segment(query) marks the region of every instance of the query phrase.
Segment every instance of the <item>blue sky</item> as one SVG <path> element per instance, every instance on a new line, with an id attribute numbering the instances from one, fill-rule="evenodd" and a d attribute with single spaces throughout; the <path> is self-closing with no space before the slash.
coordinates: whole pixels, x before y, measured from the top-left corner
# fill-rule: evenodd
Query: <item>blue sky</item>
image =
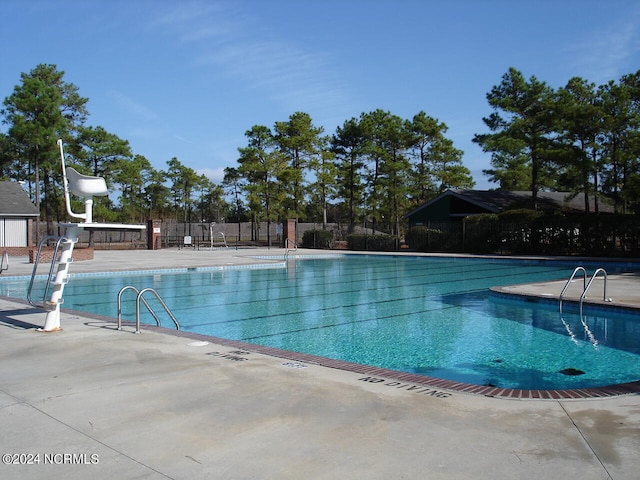
<path id="1" fill-rule="evenodd" d="M 130 142 L 133 152 L 144 156 L 159 170 L 173 157 L 219 183 L 224 167 L 237 166 L 237 148 L 247 145 L 244 133 L 254 125 L 272 126 L 277 121 L 285 121 L 296 111 L 305 112 L 330 135 L 347 120 L 379 108 L 408 119 L 421 110 L 450 127 L 446 135 L 464 152 L 463 164 L 470 169 L 479 188 L 495 188 L 480 171 L 489 167 L 490 157 L 471 141 L 474 134 L 487 132 L 481 119 L 491 112 L 485 96 L 511 66 L 558 89 L 575 75 L 600 85 L 640 69 L 640 2 L 621 0 L 539 0 L 534 2 L 513 0 L 239 0 L 227 1 L 109 0 L 0 0 L 0 99 L 6 98 L 20 82 L 20 75 L 41 63 L 55 64 L 89 101 L 89 126 L 100 126 Z"/>

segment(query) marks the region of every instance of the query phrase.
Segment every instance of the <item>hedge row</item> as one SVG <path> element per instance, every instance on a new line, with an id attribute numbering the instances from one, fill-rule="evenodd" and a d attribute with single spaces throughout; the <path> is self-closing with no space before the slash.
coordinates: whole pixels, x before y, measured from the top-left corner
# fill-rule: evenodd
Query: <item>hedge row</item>
<path id="1" fill-rule="evenodd" d="M 397 248 L 397 237 L 385 234 L 352 234 L 347 236 L 347 245 L 350 250 L 367 251 L 367 250 L 376 251 L 395 251 Z"/>
<path id="2" fill-rule="evenodd" d="M 397 237 L 385 234 L 352 234 L 347 236 L 347 246 L 349 250 L 368 251 L 395 251 L 397 248 Z M 333 231 L 328 231 L 315 229 L 304 231 L 302 238 L 302 247 L 309 248 L 328 249 L 332 247 L 333 241 Z"/>
<path id="3" fill-rule="evenodd" d="M 331 248 L 333 241 L 333 232 L 328 230 L 320 230 L 314 229 L 312 230 L 308 230 L 303 233 L 302 242 L 302 246 L 305 248 L 310 248 L 327 249 Z"/>

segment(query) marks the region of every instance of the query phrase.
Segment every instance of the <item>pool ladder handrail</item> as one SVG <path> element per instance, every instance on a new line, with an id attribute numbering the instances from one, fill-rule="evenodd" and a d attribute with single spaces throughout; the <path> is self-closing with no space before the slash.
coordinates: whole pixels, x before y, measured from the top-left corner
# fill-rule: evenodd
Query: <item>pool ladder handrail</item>
<path id="1" fill-rule="evenodd" d="M 0 274 L 5 271 L 7 271 L 9 266 L 9 258 L 8 253 L 6 250 L 3 252 L 2 259 L 0 262 Z"/>
<path id="2" fill-rule="evenodd" d="M 216 248 L 215 243 L 215 239 L 213 230 L 216 225 L 217 222 L 211 222 L 209 227 L 210 233 L 210 250 L 212 250 Z M 224 232 L 219 230 L 218 234 L 222 239 L 222 240 L 224 247 L 228 249 L 229 247 L 226 241 L 226 237 Z M 223 247 L 218 247 L 221 248 Z"/>
<path id="3" fill-rule="evenodd" d="M 586 288 L 587 280 L 587 273 L 585 268 L 581 266 L 577 266 L 574 270 L 572 274 L 566 283 L 564 287 L 559 296 L 559 310 L 561 314 L 562 312 L 563 300 L 563 296 L 578 272 L 583 272 L 583 292 Z"/>
<path id="4" fill-rule="evenodd" d="M 144 293 L 149 292 L 153 293 L 156 298 L 160 303 L 175 325 L 177 330 L 180 330 L 180 326 L 178 321 L 155 289 L 151 288 L 145 288 L 139 291 L 135 286 L 128 285 L 120 289 L 117 296 L 117 329 L 122 331 L 122 305 L 121 298 L 123 293 L 128 290 L 133 290 L 136 294 L 136 328 L 135 333 L 141 333 L 140 326 L 140 302 L 144 303 L 148 310 L 155 319 L 157 326 L 162 326 L 159 318 L 149 304 L 143 297 Z"/>
<path id="5" fill-rule="evenodd" d="M 603 294 L 603 302 L 610 302 L 613 300 L 607 297 L 607 284 L 608 276 L 606 270 L 603 268 L 598 268 L 596 270 L 586 286 L 580 298 L 580 304 L 579 302 L 580 310 L 580 316 L 582 313 L 583 301 L 591 285 L 598 275 L 600 273 L 602 273 L 604 277 Z"/>
<path id="6" fill-rule="evenodd" d="M 54 271 L 55 266 L 58 262 L 58 256 L 61 244 L 71 242 L 73 241 L 65 237 L 53 235 L 46 236 L 40 241 L 35 259 L 31 277 L 27 292 L 27 300 L 30 305 L 49 311 L 54 310 L 57 305 L 47 300 L 47 296 L 49 292 L 52 282 L 55 278 Z M 51 240 L 55 240 L 55 245 L 52 253 L 51 262 L 43 294 L 42 304 L 39 304 L 33 301 L 31 297 L 38 266 L 40 262 L 42 251 L 45 244 Z M 67 283 L 69 279 L 67 275 L 63 281 Z"/>
<path id="7" fill-rule="evenodd" d="M 223 245 L 224 243 L 224 248 L 228 249 L 229 247 L 226 241 L 225 233 L 221 231 L 218 232 L 218 234 L 222 237 Z M 221 246 L 220 248 L 222 248 Z"/>
<path id="8" fill-rule="evenodd" d="M 286 237 L 285 242 L 285 260 L 287 260 L 289 256 L 289 253 L 293 251 L 297 251 L 298 247 L 297 243 L 294 241 Z M 289 248 L 289 243 L 293 243 L 293 248 Z"/>
<path id="9" fill-rule="evenodd" d="M 597 268 L 587 284 L 587 273 L 585 267 L 579 266 L 574 269 L 572 274 L 561 292 L 559 298 L 559 310 L 562 314 L 563 297 L 574 278 L 578 272 L 583 272 L 583 291 L 579 300 L 580 315 L 582 316 L 583 302 L 589 289 L 600 272 L 604 275 L 603 301 L 612 302 L 611 298 L 607 298 L 607 284 L 608 276 L 606 270 L 603 268 Z"/>

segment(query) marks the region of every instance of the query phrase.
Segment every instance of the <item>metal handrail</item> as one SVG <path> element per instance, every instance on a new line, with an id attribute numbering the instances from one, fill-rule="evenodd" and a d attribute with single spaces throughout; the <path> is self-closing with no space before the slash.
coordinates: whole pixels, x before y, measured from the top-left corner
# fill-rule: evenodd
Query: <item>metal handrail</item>
<path id="1" fill-rule="evenodd" d="M 5 250 L 2 256 L 2 260 L 0 262 L 0 273 L 4 271 L 8 270 L 9 262 L 8 252 Z"/>
<path id="2" fill-rule="evenodd" d="M 155 296 L 174 323 L 177 330 L 180 330 L 179 322 L 157 292 L 157 291 L 152 288 L 147 288 L 140 290 L 133 286 L 128 285 L 122 288 L 119 292 L 117 298 L 117 308 L 118 312 L 117 329 L 122 331 L 122 318 L 121 297 L 124 291 L 131 289 L 135 291 L 137 295 L 136 300 L 136 329 L 135 333 L 141 333 L 140 326 L 140 302 L 142 301 L 156 321 L 157 326 L 161 326 L 160 320 L 149 304 L 143 297 L 144 293 L 148 292 L 152 292 Z"/>
<path id="3" fill-rule="evenodd" d="M 118 293 L 117 300 L 117 329 L 122 331 L 122 303 L 121 298 L 124 292 L 128 290 L 133 290 L 137 296 L 140 292 L 135 286 L 128 285 L 120 289 Z M 160 320 L 157 316 L 154 311 L 144 298 L 140 298 L 156 321 L 157 326 L 160 326 Z M 135 332 L 139 334 L 139 331 Z"/>
<path id="4" fill-rule="evenodd" d="M 58 256 L 60 245 L 63 241 L 69 241 L 65 237 L 50 235 L 44 237 L 40 242 L 36 256 L 34 260 L 34 265 L 30 281 L 27 292 L 27 300 L 32 306 L 44 308 L 53 276 L 55 263 Z M 41 306 L 32 301 L 31 295 L 43 247 L 47 241 L 56 239 L 56 244 L 53 252 L 48 276 L 43 295 L 43 302 Z"/>
<path id="5" fill-rule="evenodd" d="M 297 251 L 298 247 L 297 243 L 293 240 L 286 238 L 285 241 L 285 259 L 288 259 L 289 253 L 292 251 Z M 292 249 L 288 246 L 290 242 L 293 243 L 294 247 Z"/>
<path id="6" fill-rule="evenodd" d="M 228 249 L 229 248 L 227 243 L 226 240 L 225 233 L 221 231 L 220 230 L 219 234 L 222 238 L 224 245 L 224 247 Z"/>
<path id="7" fill-rule="evenodd" d="M 145 288 L 138 293 L 136 300 L 136 326 L 139 333 L 140 317 L 140 301 L 144 293 L 148 291 L 154 294 L 157 299 L 163 307 L 174 323 L 177 330 L 180 330 L 180 326 L 177 320 L 168 307 L 157 292 L 157 291 L 152 288 Z M 145 300 L 145 305 L 148 305 L 146 301 Z"/>
<path id="8" fill-rule="evenodd" d="M 562 314 L 562 305 L 563 297 L 566 291 L 576 275 L 579 271 L 583 271 L 583 293 L 587 286 L 587 273 L 584 267 L 578 265 L 574 270 L 559 296 L 559 310 Z"/>
<path id="9" fill-rule="evenodd" d="M 594 273 L 587 285 L 586 285 L 580 298 L 579 306 L 580 310 L 580 316 L 582 313 L 583 301 L 593 281 L 594 281 L 600 272 L 604 275 L 603 300 L 604 301 L 611 301 L 611 299 L 607 297 L 607 284 L 608 276 L 606 270 L 603 268 L 598 268 Z"/>

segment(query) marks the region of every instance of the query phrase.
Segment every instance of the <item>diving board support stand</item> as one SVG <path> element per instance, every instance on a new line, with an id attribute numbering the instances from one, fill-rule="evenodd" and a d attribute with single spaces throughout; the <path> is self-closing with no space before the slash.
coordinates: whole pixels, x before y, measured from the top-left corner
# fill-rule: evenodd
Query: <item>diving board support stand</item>
<path id="1" fill-rule="evenodd" d="M 93 196 L 104 196 L 108 195 L 106 183 L 102 177 L 83 175 L 71 168 L 66 166 L 62 140 L 58 140 L 61 160 L 65 201 L 68 215 L 85 221 L 81 223 L 59 223 L 57 227 L 63 227 L 65 231 L 64 235 L 58 242 L 63 246 L 57 259 L 57 249 L 51 261 L 57 263 L 57 270 L 54 277 L 50 272 L 45 290 L 45 295 L 41 307 L 47 312 L 44 326 L 38 331 L 47 332 L 60 331 L 60 306 L 63 302 L 64 289 L 70 278 L 69 272 L 73 257 L 73 251 L 81 231 L 100 231 L 146 230 L 144 225 L 95 223 L 92 216 Z M 70 193 L 84 198 L 85 213 L 74 213 L 71 208 Z M 36 260 L 33 271 L 32 284 L 37 271 L 38 263 Z M 51 286 L 51 294 L 48 299 L 46 296 Z M 31 285 L 30 284 L 28 297 L 30 302 Z"/>

